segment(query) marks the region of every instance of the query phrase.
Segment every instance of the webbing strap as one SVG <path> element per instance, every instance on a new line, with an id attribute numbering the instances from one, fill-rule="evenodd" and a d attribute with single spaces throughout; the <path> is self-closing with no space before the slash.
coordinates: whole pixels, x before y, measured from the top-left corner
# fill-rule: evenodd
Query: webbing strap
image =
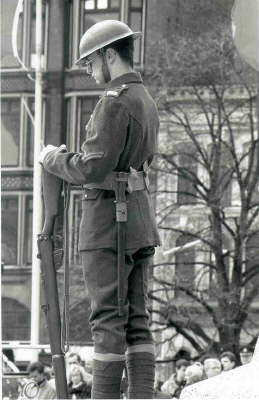
<path id="1" fill-rule="evenodd" d="M 125 224 L 127 220 L 127 214 L 126 191 L 126 182 L 121 172 L 118 177 L 117 186 L 115 193 L 115 198 L 117 229 L 117 282 L 118 290 L 118 314 L 120 318 L 124 315 L 125 287 L 125 276 L 124 278 L 125 270 L 125 252 L 126 232 L 126 228 Z"/>
<path id="2" fill-rule="evenodd" d="M 61 347 L 63 352 L 66 353 L 69 351 L 69 243 L 68 220 L 68 215 L 70 199 L 70 183 L 64 183 L 64 290 L 63 313 L 62 327 L 61 340 Z"/>

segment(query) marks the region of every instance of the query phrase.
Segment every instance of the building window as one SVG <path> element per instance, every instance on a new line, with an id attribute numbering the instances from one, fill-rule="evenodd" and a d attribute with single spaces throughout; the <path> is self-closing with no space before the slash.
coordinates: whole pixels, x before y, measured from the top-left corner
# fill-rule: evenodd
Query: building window
<path id="1" fill-rule="evenodd" d="M 24 244 L 23 259 L 23 265 L 31 265 L 32 263 L 32 240 L 33 236 L 32 232 L 33 218 L 33 198 L 30 196 L 26 196 L 25 205 L 25 218 L 24 231 L 25 233 L 23 246 Z"/>
<path id="2" fill-rule="evenodd" d="M 144 35 L 143 16 L 143 1 L 141 0 L 130 0 L 129 5 L 128 23 L 132 30 L 135 31 L 142 31 Z M 136 65 L 140 65 L 142 60 L 141 51 L 142 44 L 141 39 L 137 39 L 135 42 L 135 50 L 134 61 Z"/>
<path id="3" fill-rule="evenodd" d="M 14 57 L 12 49 L 12 27 L 15 10 L 17 6 L 17 0 L 10 0 L 2 2 L 2 13 L 1 34 L 2 40 L 1 47 L 2 45 L 1 60 L 1 68 L 18 68 L 19 64 L 16 58 Z M 19 54 L 22 54 L 22 48 L 24 29 L 23 19 L 18 27 L 17 38 L 17 49 Z"/>
<path id="4" fill-rule="evenodd" d="M 78 98 L 78 102 L 77 103 L 78 105 L 79 131 L 77 135 L 79 141 L 77 141 L 76 146 L 78 151 L 80 149 L 85 139 L 86 133 L 86 126 L 89 121 L 92 114 L 93 110 L 99 99 L 99 98 L 95 96 L 93 97 L 82 97 Z"/>
<path id="5" fill-rule="evenodd" d="M 32 114 L 34 114 L 34 98 L 26 96 L 3 98 L 1 102 L 2 106 L 1 113 L 1 143 L 2 167 L 7 168 L 15 168 L 24 169 L 33 167 L 34 130 L 34 127 L 26 109 L 26 105 L 30 109 Z"/>
<path id="6" fill-rule="evenodd" d="M 79 152 L 84 141 L 86 136 L 86 126 L 89 121 L 95 106 L 98 102 L 100 93 L 96 93 L 89 96 L 73 96 L 67 99 L 67 138 L 68 148 L 72 151 Z"/>
<path id="7" fill-rule="evenodd" d="M 83 16 L 84 14 L 83 22 L 83 26 L 82 33 L 88 29 L 95 23 L 104 20 L 119 20 L 120 14 L 120 6 L 118 1 L 98 0 L 82 0 L 84 7 Z"/>
<path id="8" fill-rule="evenodd" d="M 18 196 L 9 196 L 11 197 L 2 198 L 2 260 L 4 264 L 9 264 L 13 265 L 17 264 L 17 255 L 18 255 L 17 251 L 18 239 Z"/>
<path id="9" fill-rule="evenodd" d="M 140 31 L 144 32 L 144 27 L 146 0 L 74 0 L 70 10 L 70 49 L 69 60 L 66 62 L 68 67 L 73 65 L 75 61 L 79 56 L 78 51 L 80 38 L 81 38 L 84 32 L 97 22 L 110 19 L 123 21 L 129 25 L 133 31 Z M 142 66 L 143 62 L 143 51 L 144 37 L 143 37 L 135 41 L 135 46 L 134 61 L 136 66 Z"/>
<path id="10" fill-rule="evenodd" d="M 190 299 L 190 298 L 183 289 L 193 291 L 194 287 L 195 277 L 195 250 L 191 249 L 187 249 L 176 253 L 175 260 L 175 277 L 176 281 L 175 296 L 177 298 L 183 298 Z M 181 246 L 194 241 L 193 237 L 192 237 L 187 234 L 179 237 L 176 242 L 176 247 Z"/>
<path id="11" fill-rule="evenodd" d="M 17 41 L 15 38 L 17 45 L 17 50 L 20 58 L 28 68 L 35 67 L 35 33 L 36 11 L 36 2 L 32 0 L 23 1 L 22 12 L 18 15 L 20 16 L 17 29 Z M 3 2 L 2 9 L 2 16 L 1 33 L 2 41 L 1 64 L 1 68 L 20 68 L 20 65 L 13 54 L 12 43 L 12 32 L 13 22 L 18 2 L 17 0 L 9 0 Z M 48 27 L 47 28 L 48 19 L 48 6 L 47 1 L 44 1 L 43 12 L 43 44 L 44 42 L 43 51 L 46 60 L 47 38 L 46 34 Z"/>
<path id="12" fill-rule="evenodd" d="M 195 187 L 195 179 L 197 182 L 197 162 L 195 158 L 195 150 L 191 144 L 185 143 L 184 146 L 180 146 L 179 150 L 178 159 L 178 166 L 177 170 L 178 174 L 177 193 L 177 201 L 178 205 L 193 204 L 197 204 L 197 191 Z"/>
<path id="13" fill-rule="evenodd" d="M 32 257 L 32 194 L 21 192 L 17 194 L 2 194 L 2 260 L 4 265 L 21 266 L 31 265 Z"/>
<path id="14" fill-rule="evenodd" d="M 18 167 L 20 160 L 20 156 L 19 152 L 20 146 L 20 135 L 21 107 L 21 103 L 19 99 L 9 99 L 2 101 L 1 118 L 1 140 L 2 166 Z"/>
<path id="15" fill-rule="evenodd" d="M 30 311 L 22 304 L 16 300 L 7 297 L 3 297 L 2 302 L 2 339 L 5 341 L 10 341 L 15 340 L 24 341 L 30 339 Z"/>
<path id="16" fill-rule="evenodd" d="M 226 207 L 231 206 L 232 198 L 232 190 L 233 168 L 233 157 L 228 148 L 222 141 L 219 156 L 220 157 L 219 162 L 219 170 L 216 196 L 220 201 L 221 207 Z M 208 144 L 208 154 L 211 161 L 211 167 L 213 167 L 213 160 L 215 156 L 216 149 L 215 144 Z"/>

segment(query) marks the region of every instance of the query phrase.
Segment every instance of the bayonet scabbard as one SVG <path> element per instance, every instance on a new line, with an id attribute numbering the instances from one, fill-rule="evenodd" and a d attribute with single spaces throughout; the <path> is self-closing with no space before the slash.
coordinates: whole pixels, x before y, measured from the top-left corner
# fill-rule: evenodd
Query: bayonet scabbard
<path id="1" fill-rule="evenodd" d="M 116 181 L 117 186 L 115 192 L 116 199 L 115 202 L 116 212 L 117 234 L 117 269 L 118 291 L 118 315 L 122 317 L 124 313 L 125 291 L 125 256 L 126 234 L 126 224 L 128 216 L 127 215 L 127 205 L 126 196 L 127 180 L 125 180 L 125 174 L 119 172 Z"/>

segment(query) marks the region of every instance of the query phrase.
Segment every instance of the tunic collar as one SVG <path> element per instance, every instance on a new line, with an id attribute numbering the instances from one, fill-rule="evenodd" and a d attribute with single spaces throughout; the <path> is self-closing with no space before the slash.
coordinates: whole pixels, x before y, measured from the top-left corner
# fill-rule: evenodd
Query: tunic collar
<path id="1" fill-rule="evenodd" d="M 112 88 L 120 86 L 124 84 L 133 83 L 138 83 L 142 84 L 143 82 L 140 73 L 136 72 L 131 72 L 122 75 L 110 81 L 107 88 Z"/>

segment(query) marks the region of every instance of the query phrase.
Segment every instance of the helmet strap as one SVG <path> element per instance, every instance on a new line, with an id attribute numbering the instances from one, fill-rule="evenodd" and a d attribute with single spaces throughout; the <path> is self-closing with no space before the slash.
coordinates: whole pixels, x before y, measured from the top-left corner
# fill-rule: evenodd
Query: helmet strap
<path id="1" fill-rule="evenodd" d="M 107 82 L 111 81 L 111 77 L 106 58 L 105 50 L 102 47 L 100 50 L 100 53 L 102 57 L 103 62 L 102 65 L 102 71 L 105 83 L 109 83 Z"/>

